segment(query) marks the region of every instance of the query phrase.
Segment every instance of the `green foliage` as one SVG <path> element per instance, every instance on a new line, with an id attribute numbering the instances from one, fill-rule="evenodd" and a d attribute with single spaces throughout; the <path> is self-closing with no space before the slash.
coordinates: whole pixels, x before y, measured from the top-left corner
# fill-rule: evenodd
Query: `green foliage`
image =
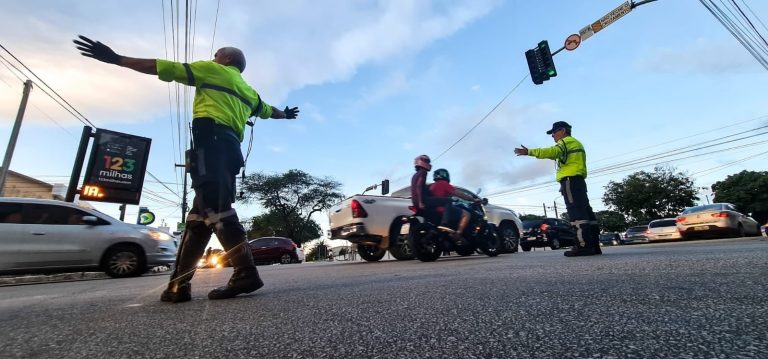
<path id="1" fill-rule="evenodd" d="M 300 244 L 318 237 L 320 232 L 312 229 L 318 225 L 311 218 L 312 214 L 328 209 L 331 205 L 345 198 L 340 191 L 341 183 L 329 178 L 317 178 L 297 169 L 292 169 L 285 173 L 270 175 L 262 173 L 249 174 L 243 181 L 244 202 L 257 201 L 261 206 L 269 211 L 268 215 L 275 217 L 264 218 L 264 222 L 267 226 L 260 226 L 261 230 L 269 228 L 269 224 L 278 223 L 285 236 Z"/>
<path id="2" fill-rule="evenodd" d="M 311 248 L 305 255 L 305 260 L 310 261 L 325 260 L 328 252 L 328 247 L 326 246 L 324 241 L 320 241 L 317 245 Z"/>
<path id="3" fill-rule="evenodd" d="M 622 232 L 626 230 L 628 226 L 624 215 L 618 212 L 614 211 L 605 210 L 603 211 L 599 211 L 595 213 L 601 230 L 609 232 Z"/>
<path id="4" fill-rule="evenodd" d="M 752 213 L 752 217 L 762 224 L 768 220 L 768 172 L 764 171 L 758 172 L 745 170 L 741 172 L 733 175 L 729 175 L 725 180 L 719 181 L 712 185 L 712 189 L 715 195 L 713 202 L 732 203 L 737 209 L 743 213 Z"/>
<path id="5" fill-rule="evenodd" d="M 530 214 L 526 214 L 519 217 L 519 218 L 521 221 L 530 220 L 542 219 L 546 217 L 538 215 Z"/>
<path id="6" fill-rule="evenodd" d="M 675 168 L 663 167 L 656 167 L 653 172 L 640 171 L 630 175 L 620 182 L 610 181 L 605 187 L 605 192 L 603 196 L 603 201 L 606 206 L 626 216 L 628 224 L 646 224 L 652 220 L 662 218 L 674 217 L 687 207 L 693 206 L 697 197 L 697 192 L 691 179 L 685 173 L 675 172 Z"/>
<path id="7" fill-rule="evenodd" d="M 259 215 L 252 218 L 247 234 L 248 238 L 254 238 L 272 236 L 285 237 L 290 238 L 299 245 L 303 244 L 291 236 L 295 235 L 294 226 L 297 228 L 303 228 L 304 232 L 297 237 L 306 240 L 320 237 L 321 233 L 321 228 L 315 221 L 311 219 L 307 221 L 295 213 L 290 216 L 289 221 L 284 221 L 282 216 L 274 211 L 270 211 Z"/>

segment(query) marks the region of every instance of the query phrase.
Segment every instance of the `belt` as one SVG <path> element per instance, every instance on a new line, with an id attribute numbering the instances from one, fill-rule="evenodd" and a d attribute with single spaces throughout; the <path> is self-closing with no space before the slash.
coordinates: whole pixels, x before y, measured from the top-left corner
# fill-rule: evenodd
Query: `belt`
<path id="1" fill-rule="evenodd" d="M 193 127 L 198 127 L 203 128 L 210 129 L 211 134 L 218 135 L 228 135 L 232 137 L 239 142 L 240 142 L 239 136 L 237 134 L 231 127 L 217 123 L 214 119 L 205 117 L 206 118 L 195 118 L 192 123 Z"/>

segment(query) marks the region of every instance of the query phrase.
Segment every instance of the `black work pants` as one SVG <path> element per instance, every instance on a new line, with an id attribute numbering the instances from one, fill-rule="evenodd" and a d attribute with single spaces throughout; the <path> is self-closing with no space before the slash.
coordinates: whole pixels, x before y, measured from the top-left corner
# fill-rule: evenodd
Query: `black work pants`
<path id="1" fill-rule="evenodd" d="M 255 269 L 251 253 L 246 241 L 245 231 L 232 204 L 235 200 L 235 179 L 243 163 L 239 139 L 233 130 L 228 127 L 216 124 L 212 119 L 198 118 L 192 122 L 193 148 L 187 154 L 187 163 L 195 195 L 192 207 L 186 219 L 187 225 L 178 251 L 176 268 L 170 280 L 189 281 L 193 276 L 197 263 L 203 254 L 213 232 L 215 232 L 226 253 L 226 257 L 237 271 L 243 269 Z"/>
<path id="2" fill-rule="evenodd" d="M 592 208 L 589 203 L 586 184 L 584 178 L 580 176 L 571 176 L 560 179 L 560 191 L 565 201 L 567 211 L 571 225 L 575 227 L 577 234 L 577 245 L 580 247 L 599 247 L 599 226 L 595 215 Z"/>

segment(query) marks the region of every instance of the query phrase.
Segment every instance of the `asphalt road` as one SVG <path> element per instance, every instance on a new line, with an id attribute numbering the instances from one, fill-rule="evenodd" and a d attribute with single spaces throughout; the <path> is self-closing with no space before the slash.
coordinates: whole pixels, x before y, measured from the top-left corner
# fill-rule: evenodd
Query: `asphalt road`
<path id="1" fill-rule="evenodd" d="M 481 256 L 443 258 L 433 263 L 389 261 L 374 263 L 329 262 L 259 267 L 266 286 L 251 295 L 224 301 L 207 301 L 206 292 L 226 281 L 232 269 L 200 270 L 193 281 L 193 302 L 170 304 L 158 301 L 168 276 L 0 287 L 0 356 L 7 358 L 485 358 L 703 358 L 768 358 L 768 241 L 753 239 L 727 239 L 604 248 L 602 257 L 564 258 L 561 251 L 538 251 L 503 255 L 496 258 Z"/>

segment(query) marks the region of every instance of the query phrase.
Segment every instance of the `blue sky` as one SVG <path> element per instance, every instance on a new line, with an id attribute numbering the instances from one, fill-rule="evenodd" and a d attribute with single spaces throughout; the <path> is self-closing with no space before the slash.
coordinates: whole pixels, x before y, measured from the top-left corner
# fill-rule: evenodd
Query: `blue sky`
<path id="1" fill-rule="evenodd" d="M 561 47 L 566 37 L 620 5 L 621 1 L 323 1 L 221 1 L 217 17 L 217 1 L 198 0 L 191 59 L 211 59 L 212 48 L 235 46 L 243 49 L 249 62 L 243 76 L 275 107 L 300 106 L 300 119 L 257 121 L 247 172 L 281 173 L 293 168 L 340 181 L 347 196 L 389 177 L 394 190 L 408 184 L 415 155 L 426 153 L 433 157 L 435 166 L 450 169 L 454 184 L 482 190 L 494 202 L 524 213 L 542 214 L 542 203 L 562 202 L 556 188 L 553 162 L 513 156 L 515 146 L 541 147 L 553 145 L 546 132 L 554 121 L 565 120 L 573 126 L 573 133 L 587 148 L 590 171 L 644 158 L 768 125 L 768 74 L 698 1 L 662 0 L 639 7 L 581 44 L 575 51 L 563 51 L 555 57 L 558 76 L 537 87 L 528 78 L 475 129 L 449 151 L 438 157 L 476 124 L 529 73 L 523 52 L 546 38 L 553 49 Z M 178 206 L 181 176 L 173 165 L 180 162 L 179 136 L 174 88 L 150 76 L 83 58 L 70 42 L 79 33 L 104 42 L 122 55 L 149 58 L 173 58 L 170 1 L 4 1 L 0 21 L 0 42 L 98 127 L 153 138 L 148 169 L 176 193 L 148 178 L 145 187 L 165 200 L 143 198 L 142 203 L 172 226 L 182 217 Z M 52 183 L 67 183 L 83 124 L 34 86 L 10 169 Z M 742 170 L 767 170 L 765 146 L 755 145 L 733 150 L 725 148 L 755 143 L 754 138 L 715 148 L 716 153 L 690 152 L 694 157 L 666 163 L 692 175 L 698 186 L 706 186 Z M 0 60 L 0 138 L 5 149 L 21 96 L 22 82 Z M 606 182 L 620 180 L 636 170 L 650 170 L 662 159 L 587 178 L 594 209 L 606 209 L 600 199 Z M 768 2 L 745 1 L 761 19 L 768 19 Z M 260 213 L 258 206 L 237 204 L 242 218 Z M 117 204 L 96 204 L 97 208 L 117 217 Z M 134 220 L 139 207 L 128 206 L 127 220 Z M 551 184 L 523 191 L 524 186 L 547 182 Z M 327 228 L 325 213 L 316 219 Z"/>

